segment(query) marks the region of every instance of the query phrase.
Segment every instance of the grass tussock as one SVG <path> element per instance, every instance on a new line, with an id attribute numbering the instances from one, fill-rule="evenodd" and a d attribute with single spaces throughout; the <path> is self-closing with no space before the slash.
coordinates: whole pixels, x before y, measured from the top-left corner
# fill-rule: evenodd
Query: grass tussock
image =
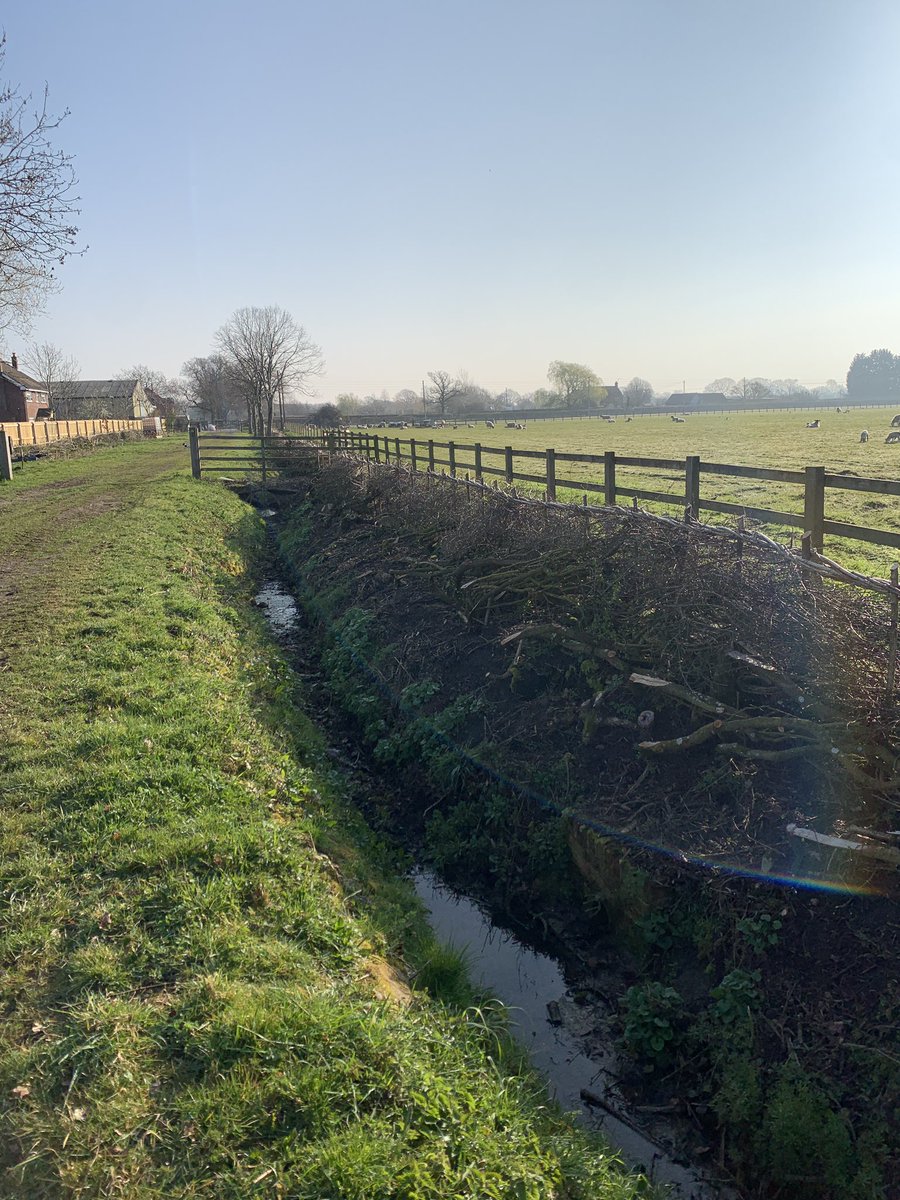
<path id="1" fill-rule="evenodd" d="M 78 461 L 41 466 L 1 495 L 0 564 L 11 598 L 0 617 L 0 779 L 0 879 L 4 899 L 0 941 L 0 1195 L 31 1197 L 373 1197 L 629 1197 L 644 1189 L 619 1171 L 613 1157 L 554 1114 L 507 1044 L 494 1011 L 470 1009 L 459 956 L 435 947 L 407 889 L 390 876 L 386 853 L 350 814 L 319 733 L 298 707 L 294 678 L 252 609 L 253 567 L 265 554 L 262 522 L 235 497 L 171 471 L 175 456 L 165 447 L 136 447 L 92 455 L 90 475 Z M 375 958 L 395 959 L 402 945 L 417 985 L 408 1004 L 380 1000 L 370 965 Z"/>

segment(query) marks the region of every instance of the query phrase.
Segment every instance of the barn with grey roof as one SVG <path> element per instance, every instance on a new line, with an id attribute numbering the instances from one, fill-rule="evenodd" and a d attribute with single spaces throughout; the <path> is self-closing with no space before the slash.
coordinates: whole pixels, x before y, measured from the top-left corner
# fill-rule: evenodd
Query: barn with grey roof
<path id="1" fill-rule="evenodd" d="M 98 419 L 102 418 L 137 419 L 150 415 L 152 407 L 141 382 L 136 379 L 114 379 L 110 380 L 79 380 L 67 382 L 61 386 L 60 393 L 65 397 L 66 417 L 79 419 Z"/>

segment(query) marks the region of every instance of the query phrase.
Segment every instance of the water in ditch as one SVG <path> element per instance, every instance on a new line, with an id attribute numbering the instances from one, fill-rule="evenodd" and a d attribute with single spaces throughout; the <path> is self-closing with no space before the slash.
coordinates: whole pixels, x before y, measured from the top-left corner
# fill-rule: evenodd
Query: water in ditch
<path id="1" fill-rule="evenodd" d="M 413 874 L 414 886 L 427 911 L 432 928 L 440 940 L 465 951 L 472 979 L 509 1007 L 511 1034 L 528 1050 L 531 1061 L 547 1080 L 550 1092 L 564 1109 L 576 1113 L 582 1123 L 601 1132 L 628 1164 L 644 1171 L 654 1183 L 665 1185 L 672 1200 L 725 1200 L 735 1195 L 731 1190 L 679 1160 L 671 1146 L 674 1130 L 657 1114 L 650 1127 L 647 1115 L 630 1108 L 615 1084 L 620 1074 L 611 1033 L 606 1039 L 596 1033 L 610 1013 L 599 1001 L 576 1002 L 559 965 L 551 956 L 534 950 L 500 926 L 475 901 L 457 893 L 430 872 L 420 869 Z M 289 644 L 301 617 L 295 599 L 278 580 L 268 581 L 255 598 L 276 638 Z"/>
<path id="2" fill-rule="evenodd" d="M 298 621 L 299 611 L 295 600 L 279 581 L 268 581 L 260 590 L 254 598 L 256 605 L 264 611 L 265 617 L 272 631 L 278 639 L 284 639 L 292 632 Z"/>
<path id="3" fill-rule="evenodd" d="M 653 1133 L 642 1128 L 614 1083 L 620 1074 L 611 1036 L 605 1045 L 596 1035 L 598 1010 L 589 1003 L 576 1003 L 557 961 L 531 948 L 493 922 L 492 917 L 468 897 L 456 893 L 428 871 L 419 870 L 412 876 L 416 891 L 428 911 L 430 924 L 440 939 L 465 952 L 471 977 L 509 1007 L 512 1035 L 526 1048 L 535 1067 L 546 1077 L 551 1093 L 564 1109 L 576 1113 L 582 1123 L 601 1131 L 629 1165 L 642 1169 L 653 1182 L 666 1185 L 673 1200 L 722 1200 L 735 1194 L 701 1172 L 681 1163 L 662 1142 L 668 1140 L 664 1122 L 655 1122 Z M 583 1048 L 590 1032 L 590 1056 Z"/>

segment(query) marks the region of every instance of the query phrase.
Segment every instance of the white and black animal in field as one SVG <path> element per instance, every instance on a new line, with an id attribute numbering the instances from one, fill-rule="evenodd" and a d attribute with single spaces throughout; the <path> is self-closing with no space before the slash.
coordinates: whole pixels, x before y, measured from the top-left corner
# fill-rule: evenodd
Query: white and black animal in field
<path id="1" fill-rule="evenodd" d="M 807 429 L 820 429 L 820 419 L 816 419 L 813 421 L 805 423 Z"/>
<path id="2" fill-rule="evenodd" d="M 900 414 L 896 414 L 891 421 L 891 426 L 895 428 L 900 426 Z"/>
<path id="3" fill-rule="evenodd" d="M 859 437 L 860 444 L 864 444 L 868 442 L 869 438 L 869 433 L 866 429 L 860 432 L 860 439 Z"/>
<path id="4" fill-rule="evenodd" d="M 685 418 L 677 416 L 673 414 L 670 419 L 675 423 L 685 423 Z"/>
<path id="5" fill-rule="evenodd" d="M 898 429 L 889 433 L 885 440 L 885 444 L 891 444 L 900 443 L 900 429 Z"/>

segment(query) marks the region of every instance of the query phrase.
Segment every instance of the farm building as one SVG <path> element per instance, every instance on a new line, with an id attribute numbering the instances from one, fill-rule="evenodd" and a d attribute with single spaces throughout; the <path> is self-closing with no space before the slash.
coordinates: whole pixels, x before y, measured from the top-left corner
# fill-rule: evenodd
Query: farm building
<path id="1" fill-rule="evenodd" d="M 55 415 L 65 418 L 84 419 L 114 418 L 119 419 L 139 419 L 150 415 L 152 408 L 141 382 L 137 379 L 81 380 L 66 382 L 60 386 L 60 402 L 57 407 L 62 410 Z"/>
<path id="2" fill-rule="evenodd" d="M 0 421 L 19 422 L 48 419 L 50 415 L 50 403 L 48 389 L 42 384 L 19 370 L 17 356 L 13 354 L 9 363 L 0 359 Z"/>

